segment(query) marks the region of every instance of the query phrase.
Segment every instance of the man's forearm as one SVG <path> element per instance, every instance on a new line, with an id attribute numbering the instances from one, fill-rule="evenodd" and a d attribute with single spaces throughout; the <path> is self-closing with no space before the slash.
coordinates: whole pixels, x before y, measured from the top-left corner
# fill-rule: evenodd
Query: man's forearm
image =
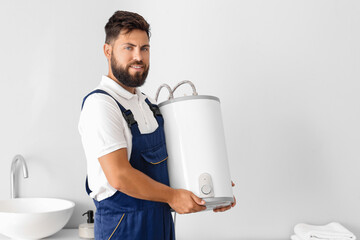
<path id="1" fill-rule="evenodd" d="M 174 189 L 173 189 L 166 185 L 156 181 L 151 178 L 145 174 L 133 168 L 129 168 L 119 173 L 116 189 L 130 196 L 141 199 L 161 202 L 170 203 L 172 198 L 174 194 Z"/>

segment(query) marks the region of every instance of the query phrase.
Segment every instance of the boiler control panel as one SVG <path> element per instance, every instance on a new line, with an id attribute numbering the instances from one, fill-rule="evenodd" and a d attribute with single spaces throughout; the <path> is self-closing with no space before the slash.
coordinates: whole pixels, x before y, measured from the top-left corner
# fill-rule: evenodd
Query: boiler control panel
<path id="1" fill-rule="evenodd" d="M 208 198 L 216 196 L 214 195 L 214 191 L 213 186 L 211 175 L 207 173 L 202 173 L 199 177 L 199 190 L 200 194 L 199 197 L 204 198 Z"/>

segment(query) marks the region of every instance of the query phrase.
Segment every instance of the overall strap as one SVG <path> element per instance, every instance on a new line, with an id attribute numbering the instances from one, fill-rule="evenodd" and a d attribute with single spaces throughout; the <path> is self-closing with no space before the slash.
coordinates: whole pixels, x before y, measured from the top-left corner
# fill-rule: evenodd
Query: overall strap
<path id="1" fill-rule="evenodd" d="M 129 127 L 131 131 L 132 135 L 140 135 L 140 132 L 138 128 L 138 125 L 135 119 L 134 118 L 133 113 L 129 110 L 125 109 L 117 100 L 108 93 L 105 91 L 100 89 L 96 89 L 85 96 L 82 103 L 81 109 L 82 111 L 85 102 L 88 97 L 93 94 L 98 93 L 104 94 L 109 96 L 113 99 L 115 100 L 121 111 L 124 118 L 128 124 Z M 88 182 L 88 176 L 86 176 L 86 179 L 85 186 L 87 194 L 88 194 L 89 196 L 92 191 L 89 187 Z"/>
<path id="2" fill-rule="evenodd" d="M 89 187 L 88 182 L 88 176 L 86 176 L 85 186 L 87 194 L 88 194 L 89 196 L 92 191 Z"/>
<path id="3" fill-rule="evenodd" d="M 163 118 L 159 108 L 158 105 L 154 104 L 151 103 L 148 99 L 147 97 L 145 100 L 145 101 L 149 106 L 150 110 L 154 113 L 153 114 L 157 121 L 159 126 L 163 124 Z"/>

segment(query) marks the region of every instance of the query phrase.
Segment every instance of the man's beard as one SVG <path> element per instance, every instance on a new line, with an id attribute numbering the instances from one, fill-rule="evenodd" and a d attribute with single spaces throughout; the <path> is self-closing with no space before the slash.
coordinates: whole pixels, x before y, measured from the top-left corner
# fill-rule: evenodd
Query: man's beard
<path id="1" fill-rule="evenodd" d="M 148 74 L 149 68 L 149 67 L 145 65 L 142 61 L 134 61 L 130 63 L 124 68 L 118 65 L 117 61 L 115 59 L 112 54 L 111 59 L 111 69 L 114 76 L 118 81 L 128 87 L 132 87 L 133 88 L 142 86 L 145 82 L 145 80 Z M 134 76 L 129 73 L 129 69 L 131 65 L 141 65 L 145 68 L 144 69 L 143 73 L 137 72 Z"/>

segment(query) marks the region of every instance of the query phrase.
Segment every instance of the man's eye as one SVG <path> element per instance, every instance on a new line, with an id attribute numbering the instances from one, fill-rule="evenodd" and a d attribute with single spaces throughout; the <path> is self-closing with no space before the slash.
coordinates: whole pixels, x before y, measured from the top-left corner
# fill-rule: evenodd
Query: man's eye
<path id="1" fill-rule="evenodd" d="M 131 47 L 125 47 L 126 50 L 131 50 L 133 48 Z"/>
<path id="2" fill-rule="evenodd" d="M 143 48 L 142 50 L 146 52 L 150 51 L 149 50 L 149 48 Z"/>

